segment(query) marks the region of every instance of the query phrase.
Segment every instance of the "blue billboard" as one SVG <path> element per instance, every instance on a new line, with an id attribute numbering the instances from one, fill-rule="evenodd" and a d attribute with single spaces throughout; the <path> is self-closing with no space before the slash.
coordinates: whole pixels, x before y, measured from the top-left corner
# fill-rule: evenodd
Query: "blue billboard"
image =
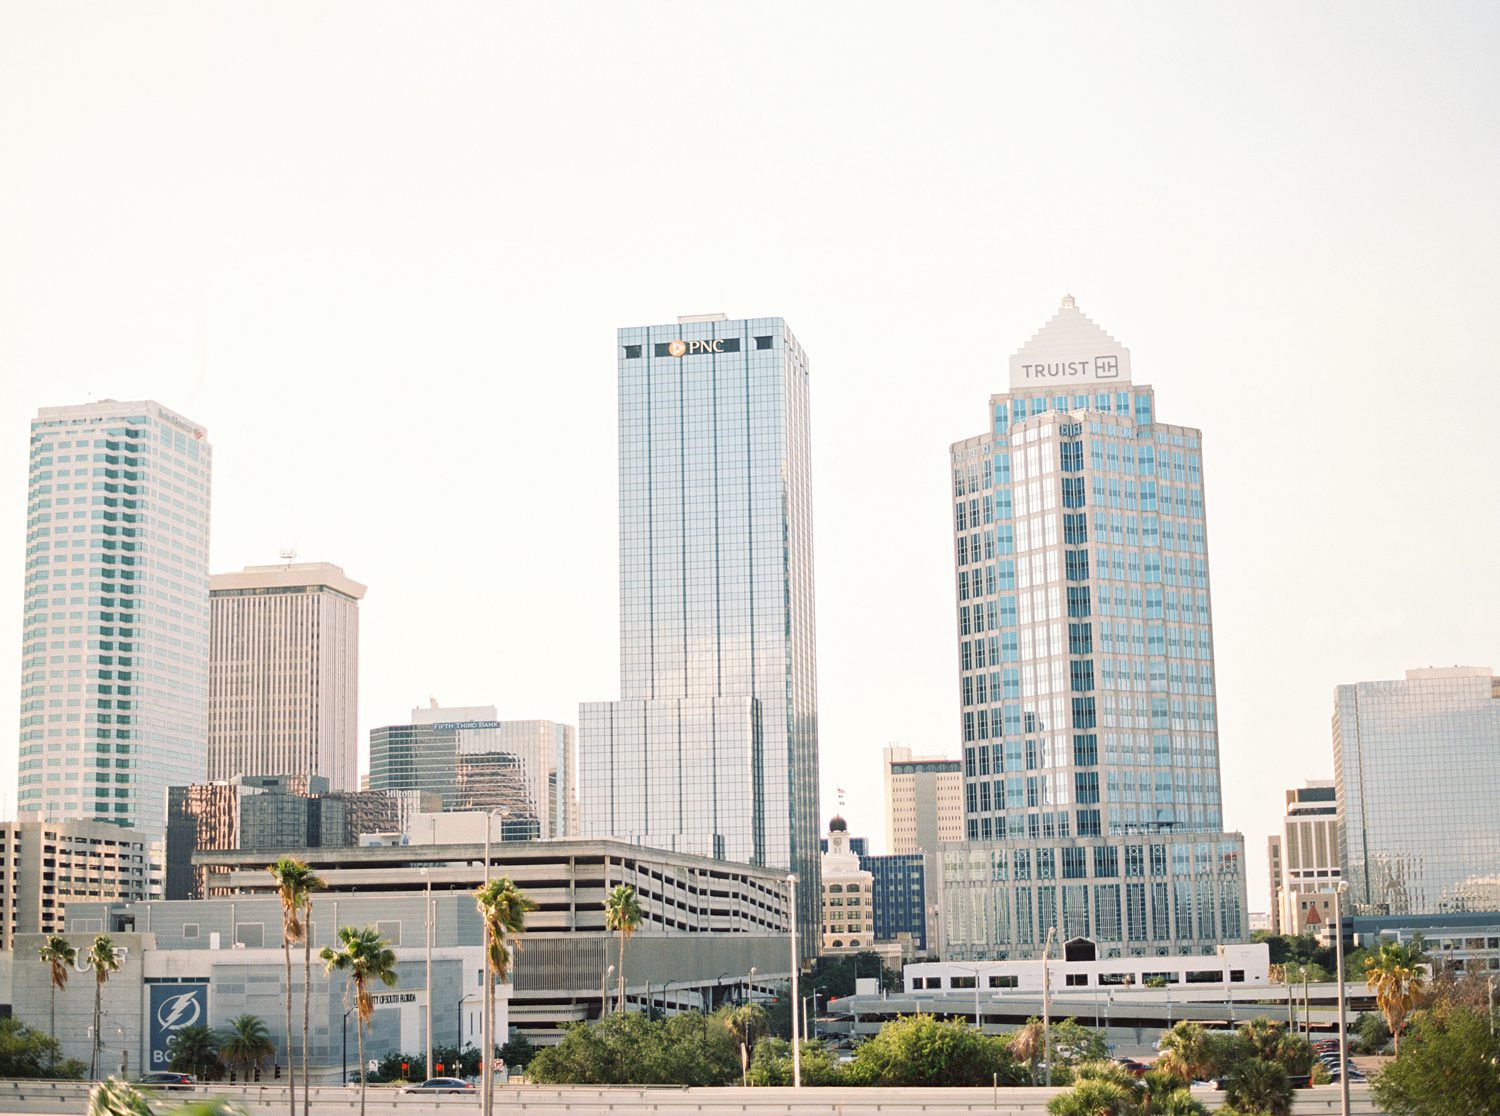
<path id="1" fill-rule="evenodd" d="M 148 1003 L 149 1019 L 147 1061 L 146 1071 L 166 1070 L 169 1060 L 167 1042 L 175 1032 L 183 1027 L 208 1024 L 208 982 L 173 982 L 148 985 L 149 995 Z"/>

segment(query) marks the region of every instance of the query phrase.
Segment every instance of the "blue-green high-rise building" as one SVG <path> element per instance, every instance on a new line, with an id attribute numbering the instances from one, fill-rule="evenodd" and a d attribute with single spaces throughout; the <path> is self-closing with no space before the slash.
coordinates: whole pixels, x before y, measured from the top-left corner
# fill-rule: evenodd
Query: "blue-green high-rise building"
<path id="1" fill-rule="evenodd" d="M 1017 958 L 1040 955 L 1050 929 L 1058 941 L 1091 938 L 1102 957 L 1204 952 L 1247 936 L 1243 838 L 1223 831 L 1201 433 L 1159 419 L 1153 388 L 1133 380 L 1130 352 L 1081 313 L 1069 296 L 1056 314 L 1009 362 L 1009 390 L 990 397 L 986 432 L 951 447 L 956 607 L 967 848 L 944 852 L 944 958 Z"/>

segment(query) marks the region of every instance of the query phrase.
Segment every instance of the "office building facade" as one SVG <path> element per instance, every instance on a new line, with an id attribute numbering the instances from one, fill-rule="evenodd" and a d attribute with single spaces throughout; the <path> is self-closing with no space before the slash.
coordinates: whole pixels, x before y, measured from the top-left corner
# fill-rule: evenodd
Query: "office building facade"
<path id="1" fill-rule="evenodd" d="M 53 934 L 65 929 L 69 903 L 143 900 L 152 897 L 151 865 L 162 857 L 159 844 L 111 823 L 87 822 L 0 821 L 0 952 L 13 950 L 17 934 Z"/>
<path id="2" fill-rule="evenodd" d="M 971 849 L 944 852 L 944 959 L 1038 955 L 1051 927 L 1064 939 L 1093 937 L 1105 957 L 1203 951 L 1246 937 L 1243 837 L 1223 832 L 1200 432 L 1159 421 L 1152 388 L 1133 382 L 1130 353 L 1065 299 L 1058 313 L 1009 361 L 1010 390 L 990 397 L 986 433 L 952 446 L 952 496 L 966 831 Z"/>
<path id="3" fill-rule="evenodd" d="M 291 563 L 255 567 L 210 577 L 210 620 L 208 780 L 225 781 L 240 775 L 297 775 L 323 778 L 333 790 L 358 790 L 358 604 L 366 589 L 329 563 Z"/>
<path id="4" fill-rule="evenodd" d="M 918 852 L 905 854 L 859 855 L 859 866 L 871 876 L 873 918 L 876 942 L 910 942 L 912 957 L 924 957 L 928 950 L 928 901 L 926 857 Z"/>
<path id="5" fill-rule="evenodd" d="M 862 866 L 860 856 L 852 850 L 846 820 L 836 815 L 829 823 L 826 852 L 821 854 L 822 904 L 822 929 L 821 954 L 850 954 L 869 949 L 875 941 L 873 898 L 873 876 Z"/>
<path id="6" fill-rule="evenodd" d="M 1425 915 L 1500 911 L 1500 716 L 1500 681 L 1489 667 L 1408 669 L 1403 680 L 1365 682 L 1336 687 L 1333 723 L 1336 786 L 1343 869 L 1356 915 Z"/>
<path id="7" fill-rule="evenodd" d="M 371 731 L 369 789 L 392 792 L 421 791 L 441 793 L 444 810 L 501 810 L 505 839 L 556 838 L 577 834 L 575 730 L 572 726 L 544 720 L 500 721 L 494 706 L 462 707 L 413 708 L 410 724 L 377 727 Z"/>
<path id="8" fill-rule="evenodd" d="M 1288 789 L 1285 794 L 1286 807 L 1281 833 L 1271 837 L 1268 849 L 1272 905 L 1271 910 L 1271 929 L 1278 934 L 1298 935 L 1306 931 L 1320 931 L 1333 913 L 1333 893 L 1341 877 L 1340 854 L 1335 783 L 1331 781 L 1310 781 L 1302 787 Z"/>
<path id="9" fill-rule="evenodd" d="M 164 831 L 166 786 L 203 780 L 206 726 L 209 614 L 207 569 L 210 523 L 211 450 L 201 426 L 153 401 L 103 402 L 41 409 L 31 424 L 17 809 L 22 819 L 103 821 L 138 828 L 159 839 Z"/>
<path id="10" fill-rule="evenodd" d="M 817 738 L 808 365 L 804 351 L 781 318 L 734 320 L 716 314 L 618 332 L 621 628 L 621 701 L 585 703 L 580 710 L 580 804 L 585 833 L 791 871 L 799 876 L 799 923 L 806 943 L 817 942 L 820 905 L 817 806 Z"/>

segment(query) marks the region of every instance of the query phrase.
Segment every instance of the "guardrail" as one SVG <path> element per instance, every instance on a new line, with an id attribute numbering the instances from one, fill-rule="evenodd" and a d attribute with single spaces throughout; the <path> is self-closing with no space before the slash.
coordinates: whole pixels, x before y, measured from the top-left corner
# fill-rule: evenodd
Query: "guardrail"
<path id="1" fill-rule="evenodd" d="M 745 1116 L 955 1116 L 986 1113 L 1001 1116 L 1043 1116 L 1048 1100 L 1062 1090 L 1030 1087 L 962 1088 L 712 1088 L 617 1086 L 510 1086 L 496 1086 L 496 1112 L 570 1116 L 685 1116 L 690 1113 L 739 1114 Z M 70 1081 L 0 1080 L 0 1114 L 36 1113 L 45 1116 L 75 1116 L 86 1112 L 90 1083 Z M 156 1091 L 159 1111 L 165 1113 L 178 1103 L 210 1096 L 225 1098 L 244 1107 L 253 1116 L 276 1116 L 287 1111 L 288 1101 L 285 1085 L 229 1085 L 215 1084 Z M 393 1086 L 370 1086 L 365 1097 L 368 1111 L 376 1116 L 419 1116 L 440 1111 L 459 1116 L 479 1108 L 479 1093 L 433 1096 L 405 1094 Z M 358 1093 L 357 1083 L 346 1086 L 314 1086 L 310 1091 L 310 1116 L 346 1116 Z M 1340 1098 L 1336 1085 L 1297 1090 L 1292 1116 L 1323 1116 L 1339 1112 Z M 1351 1116 L 1382 1116 L 1367 1085 L 1351 1085 Z M 1224 1094 L 1194 1090 L 1194 1096 L 1212 1109 L 1222 1105 Z"/>

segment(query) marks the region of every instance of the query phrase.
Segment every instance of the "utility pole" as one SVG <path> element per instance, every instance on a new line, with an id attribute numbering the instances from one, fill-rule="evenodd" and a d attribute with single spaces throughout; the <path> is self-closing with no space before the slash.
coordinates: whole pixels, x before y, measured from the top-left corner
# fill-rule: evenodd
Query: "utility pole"
<path id="1" fill-rule="evenodd" d="M 1043 1020 L 1044 1058 L 1046 1066 L 1046 1085 L 1050 1087 L 1052 1083 L 1052 1062 L 1050 1050 L 1050 974 L 1049 955 L 1056 931 L 1056 926 L 1049 927 L 1042 956 L 1043 970 Z"/>

